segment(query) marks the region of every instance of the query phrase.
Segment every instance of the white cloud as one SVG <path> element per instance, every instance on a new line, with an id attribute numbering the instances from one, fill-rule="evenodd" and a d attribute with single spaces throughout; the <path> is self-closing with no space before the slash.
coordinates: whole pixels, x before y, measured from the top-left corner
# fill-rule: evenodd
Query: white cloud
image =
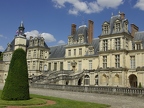
<path id="1" fill-rule="evenodd" d="M 4 38 L 7 39 L 7 37 L 2 35 L 3 34 L 0 34 L 0 38 Z"/>
<path id="2" fill-rule="evenodd" d="M 4 36 L 0 34 L 0 37 L 2 37 Z"/>
<path id="3" fill-rule="evenodd" d="M 52 34 L 46 33 L 42 33 L 41 35 L 45 40 L 47 42 L 55 42 L 56 40 Z"/>
<path id="4" fill-rule="evenodd" d="M 135 8 L 139 8 L 140 10 L 144 10 L 144 0 L 138 0 L 136 4 L 134 6 Z"/>
<path id="5" fill-rule="evenodd" d="M 65 41 L 61 40 L 59 40 L 58 43 L 60 45 L 65 44 Z"/>
<path id="6" fill-rule="evenodd" d="M 80 12 L 86 13 L 88 14 L 93 13 L 97 13 L 105 9 L 106 8 L 116 8 L 120 5 L 123 4 L 124 1 L 122 0 L 95 0 L 91 2 L 79 0 L 52 0 L 53 3 L 54 1 L 54 6 L 57 8 L 61 8 L 66 7 L 66 3 L 70 4 L 71 6 L 69 7 L 72 7 L 68 10 L 69 14 L 79 15 L 77 14 Z"/>
<path id="7" fill-rule="evenodd" d="M 31 30 L 33 31 L 27 32 L 25 33 L 28 40 L 29 39 L 31 35 L 34 39 L 34 37 L 42 36 L 45 40 L 47 42 L 55 42 L 56 40 L 52 34 L 48 33 L 39 33 L 39 31 L 35 30 Z"/>
<path id="8" fill-rule="evenodd" d="M 3 51 L 4 50 L 3 46 L 0 46 L 0 51 Z"/>

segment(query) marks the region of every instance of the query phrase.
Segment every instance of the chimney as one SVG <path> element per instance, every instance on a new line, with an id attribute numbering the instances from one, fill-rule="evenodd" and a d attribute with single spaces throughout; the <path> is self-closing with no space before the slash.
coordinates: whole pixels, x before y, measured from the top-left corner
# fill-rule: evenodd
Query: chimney
<path id="1" fill-rule="evenodd" d="M 137 33 L 139 30 L 139 26 L 138 28 L 135 24 L 131 24 L 131 36 L 134 37 L 136 31 Z"/>
<path id="2" fill-rule="evenodd" d="M 125 19 L 125 13 L 121 12 L 120 15 L 120 16 L 122 20 Z"/>
<path id="3" fill-rule="evenodd" d="M 77 25 L 73 24 L 71 26 L 71 35 L 74 35 L 76 32 L 76 26 Z"/>
<path id="4" fill-rule="evenodd" d="M 95 23 L 91 20 L 89 20 L 88 23 L 88 43 L 91 44 L 93 39 L 93 25 Z"/>

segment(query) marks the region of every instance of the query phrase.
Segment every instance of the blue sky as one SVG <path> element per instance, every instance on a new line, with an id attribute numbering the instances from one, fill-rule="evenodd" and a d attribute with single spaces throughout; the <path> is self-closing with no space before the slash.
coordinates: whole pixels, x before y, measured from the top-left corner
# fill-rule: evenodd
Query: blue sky
<path id="1" fill-rule="evenodd" d="M 93 20 L 94 22 L 94 38 L 97 38 L 101 33 L 101 26 L 104 21 L 109 21 L 112 14 L 117 15 L 119 11 L 124 13 L 126 14 L 126 18 L 129 20 L 129 24 L 133 23 L 137 25 L 139 27 L 139 31 L 143 31 L 144 29 L 144 0 L 0 0 L 0 51 L 4 51 L 5 47 L 6 48 L 8 43 L 10 43 L 16 34 L 16 30 L 17 30 L 22 20 L 24 23 L 25 28 L 25 32 L 27 35 L 27 39 L 31 35 L 35 36 L 40 35 L 44 37 L 46 42 L 48 46 L 63 44 L 67 43 L 67 37 L 70 35 L 71 31 L 71 24 L 74 23 L 78 26 L 77 27 L 83 24 L 87 24 L 89 19 Z"/>

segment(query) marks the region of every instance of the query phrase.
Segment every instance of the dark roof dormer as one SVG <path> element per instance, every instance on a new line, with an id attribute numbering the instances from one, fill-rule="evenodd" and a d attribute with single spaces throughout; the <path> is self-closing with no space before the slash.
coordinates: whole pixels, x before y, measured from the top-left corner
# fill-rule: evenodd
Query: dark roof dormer
<path id="1" fill-rule="evenodd" d="M 115 15 L 115 16 L 112 15 L 109 22 L 105 21 L 102 26 L 102 31 L 101 35 L 107 35 L 119 33 L 125 32 L 129 33 L 128 28 L 128 21 L 125 17 L 125 14 L 123 12 L 119 12 L 119 15 Z"/>

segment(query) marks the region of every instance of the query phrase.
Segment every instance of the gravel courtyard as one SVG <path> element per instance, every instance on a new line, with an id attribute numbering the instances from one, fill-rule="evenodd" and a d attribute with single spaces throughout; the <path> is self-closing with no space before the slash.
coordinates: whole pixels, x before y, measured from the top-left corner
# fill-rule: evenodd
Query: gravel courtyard
<path id="1" fill-rule="evenodd" d="M 90 93 L 74 92 L 66 91 L 62 91 L 46 89 L 32 88 L 30 88 L 30 93 L 34 94 L 38 94 L 41 95 L 57 97 L 69 99 L 82 101 L 91 102 L 106 104 L 112 105 L 111 106 L 111 108 L 144 108 L 144 97 L 133 97 L 129 96 L 113 95 L 104 94 Z M 4 88 L 3 87 L 3 84 L 0 84 L 0 89 Z"/>

